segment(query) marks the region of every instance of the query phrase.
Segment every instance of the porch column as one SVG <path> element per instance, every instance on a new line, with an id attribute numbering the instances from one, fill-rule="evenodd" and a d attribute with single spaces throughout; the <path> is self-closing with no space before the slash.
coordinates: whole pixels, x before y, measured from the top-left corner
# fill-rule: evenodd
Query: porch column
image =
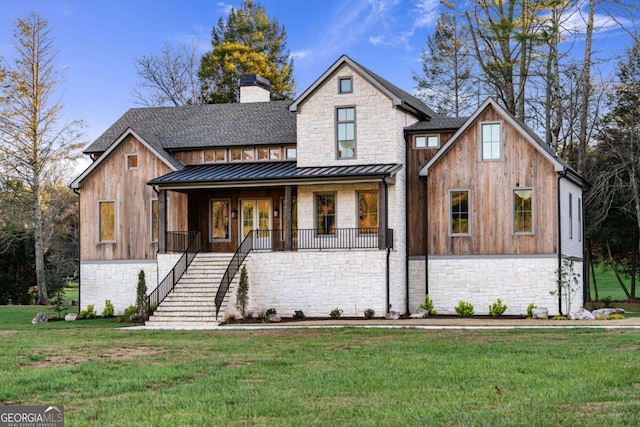
<path id="1" fill-rule="evenodd" d="M 167 206 L 167 197 L 166 190 L 160 189 L 158 195 L 158 253 L 166 253 L 167 221 L 167 214 L 166 210 Z"/>
<path id="2" fill-rule="evenodd" d="M 284 235 L 285 251 L 292 251 L 292 223 L 293 225 L 292 216 L 292 187 L 288 184 L 285 188 L 284 211 Z"/>
<path id="3" fill-rule="evenodd" d="M 378 191 L 378 226 L 379 228 L 378 233 L 379 249 L 386 249 L 386 235 L 388 226 L 386 222 L 387 220 L 386 208 L 387 204 L 386 200 L 387 196 L 386 185 L 384 181 L 380 181 Z"/>

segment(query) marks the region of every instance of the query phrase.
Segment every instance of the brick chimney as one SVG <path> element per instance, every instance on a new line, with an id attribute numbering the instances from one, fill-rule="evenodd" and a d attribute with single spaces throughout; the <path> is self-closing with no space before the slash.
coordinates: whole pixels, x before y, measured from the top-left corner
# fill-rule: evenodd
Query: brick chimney
<path id="1" fill-rule="evenodd" d="M 252 74 L 250 75 L 243 75 L 240 79 L 240 103 L 262 102 L 266 102 L 270 101 L 270 81 L 256 74 Z"/>

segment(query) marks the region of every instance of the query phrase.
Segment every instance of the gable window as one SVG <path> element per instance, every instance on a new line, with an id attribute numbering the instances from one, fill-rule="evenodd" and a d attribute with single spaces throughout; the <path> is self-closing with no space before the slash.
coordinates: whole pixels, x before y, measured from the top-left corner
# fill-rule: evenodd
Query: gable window
<path id="1" fill-rule="evenodd" d="M 339 78 L 339 93 L 341 94 L 348 93 L 352 93 L 353 91 L 352 77 L 345 77 L 343 78 Z"/>
<path id="2" fill-rule="evenodd" d="M 281 149 L 279 148 L 259 148 L 258 151 L 258 160 L 262 161 L 269 160 L 278 161 L 276 160 L 281 160 Z"/>
<path id="3" fill-rule="evenodd" d="M 481 142 L 482 160 L 501 160 L 501 125 L 498 123 L 485 123 L 481 125 Z"/>
<path id="4" fill-rule="evenodd" d="M 228 241 L 230 238 L 230 223 L 229 219 L 230 217 L 229 213 L 230 201 L 227 199 L 212 199 L 210 203 L 210 241 Z"/>
<path id="5" fill-rule="evenodd" d="M 335 234 L 336 218 L 336 193 L 322 193 L 315 196 L 316 224 L 317 233 L 323 235 L 331 235 Z"/>
<path id="6" fill-rule="evenodd" d="M 514 234 L 533 234 L 534 231 L 533 226 L 533 189 L 518 189 L 513 191 L 513 230 Z"/>
<path id="7" fill-rule="evenodd" d="M 469 190 L 452 190 L 449 192 L 450 206 L 450 236 L 466 236 L 470 235 L 469 206 Z"/>
<path id="8" fill-rule="evenodd" d="M 440 140 L 439 135 L 420 135 L 414 137 L 414 147 L 418 149 L 425 148 L 439 148 L 440 144 Z"/>
<path id="9" fill-rule="evenodd" d="M 126 157 L 126 169 L 129 170 L 133 170 L 138 169 L 138 154 L 127 154 Z"/>
<path id="10" fill-rule="evenodd" d="M 157 242 L 159 235 L 159 207 L 157 199 L 152 199 L 151 202 L 151 242 Z"/>
<path id="11" fill-rule="evenodd" d="M 378 191 L 363 191 L 358 193 L 358 223 L 359 233 L 364 234 L 378 233 Z"/>
<path id="12" fill-rule="evenodd" d="M 99 201 L 99 242 L 115 242 L 115 201 Z"/>
<path id="13" fill-rule="evenodd" d="M 348 107 L 344 108 L 337 108 L 337 156 L 339 159 L 352 158 L 356 158 L 355 145 L 355 107 Z"/>
<path id="14" fill-rule="evenodd" d="M 211 149 L 209 150 L 203 150 L 203 163 L 222 162 L 226 162 L 226 149 Z"/>

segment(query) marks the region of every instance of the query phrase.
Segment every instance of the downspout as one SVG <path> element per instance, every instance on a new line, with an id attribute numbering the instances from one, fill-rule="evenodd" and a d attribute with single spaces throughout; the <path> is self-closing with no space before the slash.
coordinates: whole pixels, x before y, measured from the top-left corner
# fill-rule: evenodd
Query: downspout
<path id="1" fill-rule="evenodd" d="M 79 250 L 78 255 L 78 314 L 80 313 L 81 301 L 81 231 L 81 222 L 80 217 L 81 213 L 80 204 L 80 193 L 77 188 L 72 188 L 73 192 L 78 195 L 78 246 Z"/>
<path id="2" fill-rule="evenodd" d="M 408 179 L 409 167 L 409 145 L 405 136 L 405 175 L 404 179 L 405 187 L 405 210 L 404 214 L 405 222 L 405 292 L 405 312 L 408 316 L 410 313 L 410 284 L 409 282 L 410 278 L 409 269 L 410 265 L 409 232 L 409 183 Z"/>
<path id="3" fill-rule="evenodd" d="M 557 223 L 558 245 L 558 264 L 557 275 L 559 275 L 561 271 L 562 267 L 562 236 L 561 232 L 562 230 L 561 223 L 562 225 L 561 210 L 561 196 L 560 183 L 562 178 L 566 178 L 567 171 L 566 168 L 563 171 L 558 173 L 557 184 L 557 217 L 558 225 Z M 560 315 L 562 315 L 562 290 L 561 286 L 557 286 L 558 292 L 558 310 Z"/>
<path id="4" fill-rule="evenodd" d="M 388 225 L 388 184 L 385 176 L 382 180 L 384 185 L 385 199 L 385 213 L 384 217 L 385 231 L 384 229 L 385 236 L 386 258 L 386 270 L 385 274 L 386 278 L 386 314 L 390 313 L 390 259 L 390 255 L 391 249 L 389 244 Z"/>

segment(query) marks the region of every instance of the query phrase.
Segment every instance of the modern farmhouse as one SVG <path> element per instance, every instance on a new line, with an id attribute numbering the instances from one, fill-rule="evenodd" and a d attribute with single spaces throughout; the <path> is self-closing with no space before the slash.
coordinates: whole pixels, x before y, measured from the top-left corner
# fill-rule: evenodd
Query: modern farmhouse
<path id="1" fill-rule="evenodd" d="M 301 310 L 308 316 L 326 316 L 337 307 L 347 316 L 361 316 L 369 308 L 381 316 L 393 311 L 403 314 L 416 310 L 428 293 L 439 313 L 451 315 L 461 299 L 474 305 L 476 314 L 486 314 L 498 297 L 508 306 L 506 314 L 523 314 L 531 303 L 548 308 L 551 315 L 565 310 L 562 296 L 553 294 L 563 259 L 573 259 L 576 273 L 581 273 L 583 252 L 583 180 L 535 134 L 490 98 L 469 118 L 440 117 L 425 104 L 348 57 L 343 55 L 294 101 L 270 101 L 269 82 L 256 75 L 241 78 L 240 103 L 158 108 L 131 108 L 84 151 L 94 161 L 72 184 L 80 196 L 81 248 L 80 260 L 81 308 L 93 303 L 99 312 L 108 299 L 121 311 L 135 301 L 138 272 L 145 270 L 152 324 L 210 324 L 236 312 L 234 301 L 241 264 L 249 274 L 249 312 L 258 313 L 274 307 L 284 317 Z M 582 307 L 582 288 L 571 294 L 573 307 Z"/>

